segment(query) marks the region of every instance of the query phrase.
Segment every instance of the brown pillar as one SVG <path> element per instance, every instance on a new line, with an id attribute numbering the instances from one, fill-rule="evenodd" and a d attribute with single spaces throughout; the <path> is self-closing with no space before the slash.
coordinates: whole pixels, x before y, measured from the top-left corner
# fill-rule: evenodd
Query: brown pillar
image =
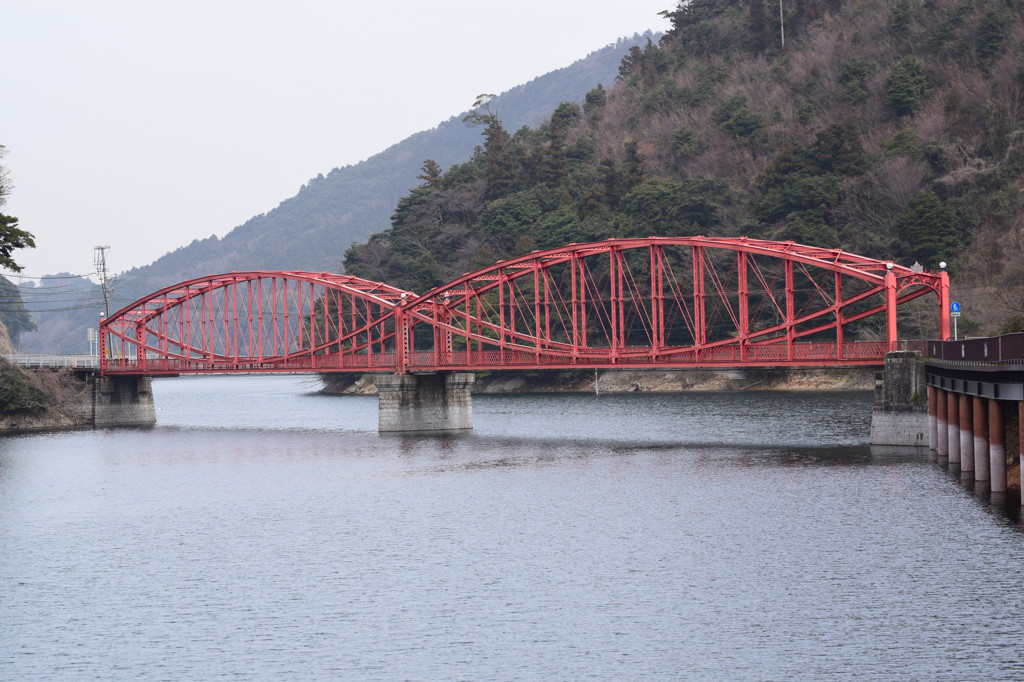
<path id="1" fill-rule="evenodd" d="M 937 389 L 929 385 L 927 389 L 929 420 L 929 450 L 936 451 L 938 447 L 937 420 L 937 410 L 936 399 Z"/>
<path id="2" fill-rule="evenodd" d="M 948 448 L 949 452 L 949 462 L 950 466 L 960 467 L 960 439 L 959 416 L 959 401 L 958 394 L 950 390 L 947 395 Z"/>
<path id="3" fill-rule="evenodd" d="M 989 442 L 991 485 L 991 491 L 995 493 L 1006 492 L 1006 467 L 1004 422 L 1003 418 L 1002 407 L 996 399 L 989 399 Z"/>
<path id="4" fill-rule="evenodd" d="M 947 457 L 949 453 L 948 446 L 947 400 L 946 392 L 942 389 L 935 389 L 936 397 L 937 444 L 937 454 L 941 457 Z"/>
<path id="5" fill-rule="evenodd" d="M 972 397 L 965 394 L 958 394 L 959 408 L 960 445 L 961 463 L 961 470 L 965 472 L 973 472 L 975 468 L 974 463 L 974 449 Z"/>
<path id="6" fill-rule="evenodd" d="M 991 477 L 990 470 L 989 447 L 989 436 L 987 406 L 987 399 L 976 396 L 973 399 L 973 427 L 974 445 L 975 481 L 989 481 Z"/>

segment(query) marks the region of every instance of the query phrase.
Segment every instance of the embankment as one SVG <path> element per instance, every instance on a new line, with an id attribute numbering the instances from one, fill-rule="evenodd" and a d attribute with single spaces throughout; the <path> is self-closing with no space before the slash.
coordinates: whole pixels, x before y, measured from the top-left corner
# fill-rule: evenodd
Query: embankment
<path id="1" fill-rule="evenodd" d="M 546 392 L 576 392 L 601 393 L 772 390 L 816 390 L 870 391 L 874 386 L 874 369 L 829 370 L 793 368 L 789 369 L 718 371 L 700 370 L 629 371 L 617 370 L 558 372 L 478 372 L 473 392 L 479 394 Z M 371 395 L 376 393 L 373 375 L 328 374 L 322 376 L 324 394 L 354 394 Z"/>

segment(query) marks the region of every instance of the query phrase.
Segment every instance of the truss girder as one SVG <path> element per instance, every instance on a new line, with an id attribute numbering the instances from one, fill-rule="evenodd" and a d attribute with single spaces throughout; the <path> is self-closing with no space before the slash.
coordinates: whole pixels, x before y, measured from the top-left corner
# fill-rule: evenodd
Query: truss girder
<path id="1" fill-rule="evenodd" d="M 340 368 L 345 365 L 394 368 L 395 311 L 399 303 L 413 294 L 381 283 L 343 275 L 294 271 L 235 272 L 194 279 L 162 289 L 133 303 L 101 322 L 101 366 L 105 373 L 167 374 L 229 372 L 282 372 Z"/>
<path id="2" fill-rule="evenodd" d="M 879 364 L 885 352 L 899 347 L 895 307 L 929 293 L 937 293 L 940 334 L 948 337 L 948 276 L 844 252 L 779 241 L 706 237 L 653 238 L 620 239 L 533 252 L 465 275 L 410 302 L 410 324 L 431 326 L 434 336 L 445 336 L 452 352 L 410 349 L 411 369 L 456 366 L 462 368 L 618 366 L 653 367 L 756 364 L 821 365 Z M 851 342 L 855 332 L 867 337 L 864 321 L 877 315 L 878 320 L 872 341 Z"/>
<path id="3" fill-rule="evenodd" d="M 167 287 L 123 309 L 101 324 L 102 365 L 107 373 L 172 373 L 311 371 L 425 371 L 517 368 L 878 365 L 886 351 L 898 348 L 896 306 L 930 293 L 937 293 L 940 336 L 949 337 L 948 276 L 835 250 L 778 241 L 707 237 L 652 238 L 610 240 L 534 252 L 475 271 L 420 296 L 381 283 L 327 273 L 285 272 L 242 272 L 199 278 Z"/>

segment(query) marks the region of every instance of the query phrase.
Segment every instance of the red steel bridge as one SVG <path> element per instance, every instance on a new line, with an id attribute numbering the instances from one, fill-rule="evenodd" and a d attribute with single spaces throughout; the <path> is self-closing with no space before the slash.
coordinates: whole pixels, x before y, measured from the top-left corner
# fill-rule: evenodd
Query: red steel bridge
<path id="1" fill-rule="evenodd" d="M 898 349 L 897 307 L 933 292 L 941 339 L 949 338 L 948 273 L 933 273 L 830 249 L 746 238 L 656 237 L 569 245 L 498 262 L 421 295 L 380 283 L 329 273 L 253 271 L 207 276 L 166 287 L 124 308 L 101 322 L 101 370 L 104 375 L 169 375 L 215 373 L 332 372 L 420 372 L 516 369 L 822 366 L 882 365 L 885 352 Z M 858 342 L 853 336 L 879 339 Z"/>

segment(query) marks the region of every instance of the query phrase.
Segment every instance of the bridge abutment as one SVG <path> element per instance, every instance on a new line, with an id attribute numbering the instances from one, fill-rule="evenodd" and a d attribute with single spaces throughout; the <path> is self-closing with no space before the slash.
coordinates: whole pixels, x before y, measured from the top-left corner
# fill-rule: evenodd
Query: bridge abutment
<path id="1" fill-rule="evenodd" d="M 94 376 L 91 380 L 93 384 L 92 401 L 92 421 L 94 426 L 100 427 L 123 426 L 142 426 L 156 424 L 156 415 L 152 389 L 152 378 L 147 376 Z"/>
<path id="2" fill-rule="evenodd" d="M 375 380 L 378 391 L 379 405 L 378 432 L 437 432 L 473 429 L 471 390 L 476 376 L 470 372 L 450 372 L 452 373 L 378 375 Z"/>
<path id="3" fill-rule="evenodd" d="M 870 443 L 875 445 L 928 446 L 930 442 L 930 422 L 924 368 L 919 351 L 897 351 L 886 354 L 884 368 L 881 373 L 876 374 L 875 396 L 871 422 Z"/>

